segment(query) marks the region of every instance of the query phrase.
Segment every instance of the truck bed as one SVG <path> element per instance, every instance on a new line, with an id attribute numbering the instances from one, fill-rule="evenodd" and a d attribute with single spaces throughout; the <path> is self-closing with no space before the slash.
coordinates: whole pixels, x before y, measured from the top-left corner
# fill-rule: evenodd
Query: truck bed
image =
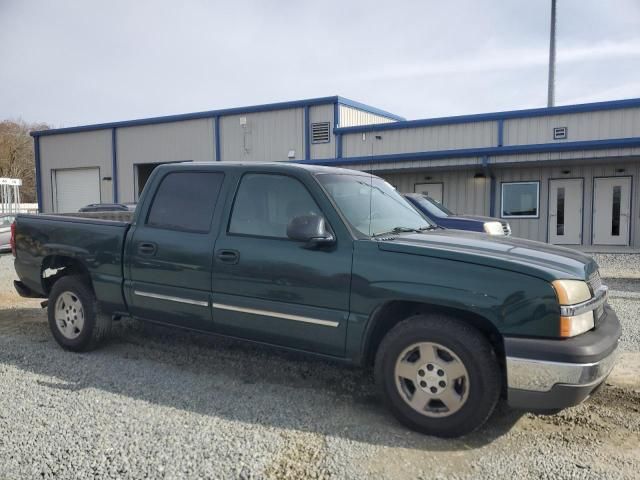
<path id="1" fill-rule="evenodd" d="M 63 215 L 18 215 L 16 219 L 16 242 L 17 258 L 15 264 L 17 273 L 23 284 L 36 295 L 46 296 L 46 278 L 62 263 L 62 259 L 70 259 L 83 266 L 83 272 L 91 276 L 98 300 L 105 308 L 121 308 L 124 303 L 122 293 L 122 284 L 123 278 L 122 261 L 125 238 L 130 227 L 131 212 L 94 212 Z"/>

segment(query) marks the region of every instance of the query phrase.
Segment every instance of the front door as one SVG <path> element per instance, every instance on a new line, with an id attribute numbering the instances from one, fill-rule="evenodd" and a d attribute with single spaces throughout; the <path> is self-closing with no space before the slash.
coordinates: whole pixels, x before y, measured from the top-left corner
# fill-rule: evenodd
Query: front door
<path id="1" fill-rule="evenodd" d="M 630 219 L 631 177 L 603 177 L 594 179 L 593 210 L 593 245 L 629 245 Z"/>
<path id="2" fill-rule="evenodd" d="M 213 298 L 214 322 L 217 330 L 227 334 L 305 350 L 339 356 L 344 354 L 351 282 L 352 241 L 342 236 L 332 248 L 308 249 L 302 244 L 287 238 L 287 226 L 294 217 L 306 215 L 327 215 L 316 200 L 323 200 L 319 195 L 314 196 L 300 179 L 285 174 L 245 173 L 239 184 L 226 231 L 221 232 L 216 242 L 213 276 Z"/>
<path id="3" fill-rule="evenodd" d="M 556 180 L 550 180 L 549 193 L 549 242 L 553 244 L 566 245 L 578 245 L 582 244 L 582 219 L 583 179 L 560 179 Z"/>
<path id="4" fill-rule="evenodd" d="M 414 193 L 426 195 L 441 204 L 442 204 L 443 200 L 443 183 L 416 183 L 414 186 Z"/>

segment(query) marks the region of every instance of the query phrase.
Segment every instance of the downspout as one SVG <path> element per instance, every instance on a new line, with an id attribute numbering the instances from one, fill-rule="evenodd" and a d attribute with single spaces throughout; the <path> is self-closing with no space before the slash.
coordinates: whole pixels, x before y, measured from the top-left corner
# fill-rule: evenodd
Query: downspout
<path id="1" fill-rule="evenodd" d="M 117 137 L 116 128 L 112 128 L 112 189 L 113 203 L 118 203 L 118 175 L 117 152 Z"/>
<path id="2" fill-rule="evenodd" d="M 310 114 L 309 105 L 304 105 L 304 124 L 305 128 L 304 139 L 304 160 L 310 160 Z"/>
<path id="3" fill-rule="evenodd" d="M 489 216 L 495 217 L 495 209 L 496 183 L 496 179 L 489 165 L 490 161 L 488 156 L 484 156 L 482 159 L 482 165 L 485 176 L 490 179 L 490 195 L 489 212 Z"/>
<path id="4" fill-rule="evenodd" d="M 43 212 L 42 201 L 41 178 L 40 152 L 39 136 L 35 135 L 34 137 L 34 146 L 35 168 L 35 173 L 36 193 L 38 208 L 38 212 L 41 213 Z"/>

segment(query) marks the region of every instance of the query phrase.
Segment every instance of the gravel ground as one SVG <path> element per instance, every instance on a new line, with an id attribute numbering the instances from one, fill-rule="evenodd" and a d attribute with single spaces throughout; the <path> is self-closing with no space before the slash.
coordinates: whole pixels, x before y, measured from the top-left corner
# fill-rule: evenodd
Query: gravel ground
<path id="1" fill-rule="evenodd" d="M 112 339 L 104 348 L 89 354 L 64 353 L 52 339 L 38 301 L 21 299 L 13 293 L 10 283 L 14 275 L 10 257 L 0 259 L 0 478 L 361 478 L 567 478 L 586 479 L 637 478 L 640 467 L 640 388 L 622 388 L 607 384 L 586 403 L 553 416 L 523 415 L 501 406 L 485 429 L 459 440 L 443 440 L 416 434 L 400 426 L 378 401 L 370 373 L 265 348 L 128 321 L 120 323 Z M 613 295 L 611 301 L 625 325 L 622 348 L 634 356 L 640 352 L 640 299 L 629 298 L 621 288 L 621 295 Z"/>
<path id="2" fill-rule="evenodd" d="M 602 277 L 629 278 L 640 278 L 640 254 L 587 254 L 594 258 L 600 267 L 600 272 Z"/>

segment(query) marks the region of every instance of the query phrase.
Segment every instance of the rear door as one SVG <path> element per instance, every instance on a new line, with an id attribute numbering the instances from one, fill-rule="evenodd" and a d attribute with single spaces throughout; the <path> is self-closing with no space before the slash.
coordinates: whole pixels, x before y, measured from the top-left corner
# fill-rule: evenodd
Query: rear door
<path id="1" fill-rule="evenodd" d="M 216 243 L 216 254 L 213 275 L 213 305 L 216 328 L 227 334 L 338 356 L 344 353 L 349 306 L 352 254 L 352 239 L 316 183 L 285 174 L 250 172 L 244 174 L 240 180 L 225 230 L 221 231 Z M 294 217 L 302 215 L 323 215 L 333 229 L 338 241 L 334 246 L 320 249 L 306 249 L 302 243 L 288 239 L 286 233 L 287 226 Z"/>
<path id="2" fill-rule="evenodd" d="M 137 219 L 128 242 L 125 263 L 128 269 L 126 288 L 131 313 L 137 317 L 193 328 L 209 330 L 213 325 L 210 305 L 212 257 L 218 221 L 214 221 L 224 178 L 223 172 L 190 170 L 170 171 L 154 181 L 155 195 L 150 199 L 145 199 L 140 211 L 147 214 Z"/>

